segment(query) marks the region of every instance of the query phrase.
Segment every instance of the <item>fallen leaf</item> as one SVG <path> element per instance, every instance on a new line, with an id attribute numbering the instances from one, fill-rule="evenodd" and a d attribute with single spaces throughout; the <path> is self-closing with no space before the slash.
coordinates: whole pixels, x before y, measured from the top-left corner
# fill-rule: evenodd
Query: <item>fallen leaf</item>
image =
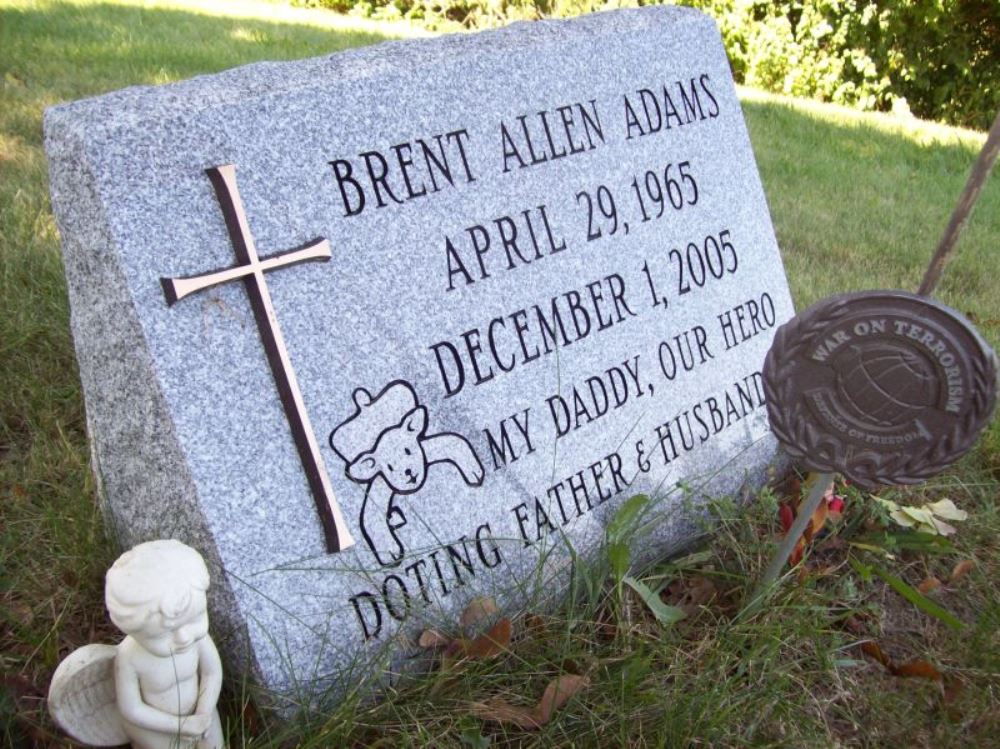
<path id="1" fill-rule="evenodd" d="M 900 511 L 900 506 L 894 501 L 885 499 L 876 495 L 870 495 L 870 498 L 882 505 L 887 511 L 891 512 Z"/>
<path id="2" fill-rule="evenodd" d="M 418 640 L 418 645 L 422 648 L 428 649 L 448 646 L 451 639 L 434 629 L 429 629 L 422 632 Z"/>
<path id="3" fill-rule="evenodd" d="M 862 643 L 861 648 L 864 653 L 878 662 L 892 675 L 905 678 L 922 678 L 937 681 L 942 681 L 943 677 L 940 671 L 932 664 L 923 660 L 915 660 L 906 662 L 902 664 L 897 664 L 873 641 L 869 640 Z"/>
<path id="4" fill-rule="evenodd" d="M 511 723 L 525 730 L 535 730 L 548 723 L 556 711 L 589 685 L 588 677 L 572 674 L 564 674 L 548 684 L 539 702 L 532 708 L 515 706 L 499 698 L 494 698 L 484 703 L 473 703 L 470 707 L 473 714 L 480 718 L 497 722 Z"/>
<path id="5" fill-rule="evenodd" d="M 465 657 L 479 659 L 495 657 L 505 651 L 511 643 L 512 629 L 511 620 L 505 617 L 501 619 L 487 632 L 472 640 L 460 640 L 462 653 Z"/>
<path id="6" fill-rule="evenodd" d="M 933 513 L 925 507 L 903 506 L 900 511 L 906 515 L 917 523 L 923 525 L 932 525 L 934 520 Z"/>
<path id="7" fill-rule="evenodd" d="M 956 521 L 963 521 L 968 519 L 968 513 L 957 508 L 951 499 L 943 499 L 936 502 L 926 505 L 926 509 L 941 518 Z"/>
<path id="8" fill-rule="evenodd" d="M 951 573 L 948 583 L 950 585 L 955 583 L 968 574 L 971 570 L 975 568 L 975 563 L 971 560 L 963 560 L 955 565 Z"/>
<path id="9" fill-rule="evenodd" d="M 479 597 L 472 599 L 461 615 L 460 623 L 463 628 L 467 629 L 472 627 L 477 623 L 494 615 L 498 612 L 498 608 L 495 602 L 492 598 L 484 597 Z"/>
<path id="10" fill-rule="evenodd" d="M 882 650 L 878 644 L 870 640 L 862 643 L 861 648 L 864 653 L 875 660 L 888 669 L 890 669 L 892 662 L 886 654 Z"/>
<path id="11" fill-rule="evenodd" d="M 890 511 L 890 517 L 899 525 L 905 528 L 910 528 L 918 524 L 909 516 L 901 510 L 897 510 Z"/>
<path id="12" fill-rule="evenodd" d="M 896 676 L 921 678 L 938 681 L 942 681 L 942 674 L 938 669 L 927 661 L 920 660 L 916 660 L 897 665 L 891 665 L 890 672 Z"/>
<path id="13" fill-rule="evenodd" d="M 947 523 L 935 516 L 931 515 L 932 524 L 937 533 L 943 536 L 949 536 L 953 535 L 958 531 L 955 527 Z M 919 529 L 924 531 L 924 527 L 922 524 Z"/>
<path id="14" fill-rule="evenodd" d="M 850 546 L 884 556 L 890 560 L 895 559 L 895 556 L 887 550 L 879 546 L 861 542 L 850 541 L 849 544 Z"/>
<path id="15" fill-rule="evenodd" d="M 958 509 L 951 500 L 945 499 L 919 507 L 911 506 L 902 506 L 892 501 L 873 496 L 873 498 L 888 510 L 891 519 L 899 525 L 906 528 L 913 528 L 919 532 L 934 535 L 950 536 L 957 532 L 956 528 L 945 522 L 944 519 L 956 521 L 966 520 L 969 514 Z"/>
<path id="16" fill-rule="evenodd" d="M 547 686 L 536 709 L 536 714 L 540 726 L 548 723 L 554 712 L 567 703 L 570 699 L 589 685 L 589 679 L 584 676 L 573 674 L 563 674 Z"/>
<path id="17" fill-rule="evenodd" d="M 922 581 L 917 587 L 917 590 L 921 593 L 925 595 L 941 587 L 942 585 L 941 581 L 935 577 L 931 576 Z"/>

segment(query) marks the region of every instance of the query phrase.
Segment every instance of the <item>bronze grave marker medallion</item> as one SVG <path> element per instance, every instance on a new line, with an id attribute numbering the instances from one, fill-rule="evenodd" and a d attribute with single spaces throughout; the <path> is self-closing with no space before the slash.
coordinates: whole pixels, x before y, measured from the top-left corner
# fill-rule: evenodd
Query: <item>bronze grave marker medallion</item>
<path id="1" fill-rule="evenodd" d="M 997 363 L 995 353 L 962 315 L 935 300 L 899 291 L 874 291 L 838 295 L 819 302 L 780 327 L 762 370 L 771 428 L 789 453 L 812 471 L 839 472 L 862 486 L 916 483 L 934 476 L 967 452 L 989 420 L 996 402 Z"/>

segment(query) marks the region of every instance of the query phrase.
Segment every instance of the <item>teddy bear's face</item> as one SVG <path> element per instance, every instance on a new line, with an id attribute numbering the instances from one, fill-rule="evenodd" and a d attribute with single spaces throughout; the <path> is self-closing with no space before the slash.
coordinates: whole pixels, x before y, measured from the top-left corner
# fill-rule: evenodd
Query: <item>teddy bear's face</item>
<path id="1" fill-rule="evenodd" d="M 380 474 L 396 494 L 411 494 L 420 489 L 426 479 L 426 457 L 420 441 L 425 432 L 427 420 L 426 409 L 421 406 L 410 411 L 399 424 L 383 432 L 372 450 L 357 457 L 347 469 L 348 475 L 357 482 L 367 483 Z"/>

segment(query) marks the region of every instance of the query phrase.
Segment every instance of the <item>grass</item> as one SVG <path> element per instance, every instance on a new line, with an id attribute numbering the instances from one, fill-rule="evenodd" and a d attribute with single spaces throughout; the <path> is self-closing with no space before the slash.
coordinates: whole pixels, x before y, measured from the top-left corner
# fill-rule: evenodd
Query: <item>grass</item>
<path id="1" fill-rule="evenodd" d="M 892 492 L 898 502 L 913 503 L 949 496 L 971 514 L 951 548 L 941 553 L 898 550 L 874 504 L 852 492 L 844 524 L 817 546 L 763 610 L 741 617 L 740 602 L 754 586 L 774 545 L 777 497 L 767 492 L 746 512 L 722 500 L 714 506 L 716 529 L 696 555 L 638 572 L 649 585 L 683 591 L 707 580 L 713 593 L 693 616 L 670 628 L 661 627 L 627 587 L 612 584 L 607 564 L 583 566 L 579 576 L 590 585 L 555 615 L 517 617 L 511 649 L 498 658 L 468 662 L 405 681 L 375 703 L 351 698 L 325 718 L 283 727 L 259 716 L 236 679 L 228 682 L 223 707 L 232 746 L 628 746 L 990 746 L 1000 727 L 1000 517 L 1000 428 L 995 421 L 976 449 L 953 470 L 920 488 Z M 0 0 L 0 521 L 0 742 L 49 746 L 61 740 L 45 713 L 42 698 L 57 662 L 78 645 L 116 637 L 102 609 L 102 576 L 117 552 L 106 542 L 96 510 L 57 236 L 48 203 L 40 120 L 44 106 L 129 85 L 165 82 L 253 61 L 316 55 L 416 31 L 262 2 L 233 2 L 206 9 L 193 2 L 35 2 Z M 879 287 L 915 288 L 982 141 L 982 135 L 743 91 L 745 111 L 796 303 L 800 308 L 832 292 Z M 940 288 L 940 299 L 972 315 L 992 346 L 1000 344 L 1000 279 L 996 239 L 1000 236 L 1000 180 L 988 186 Z M 553 676 L 566 671 L 587 675 L 591 685 L 536 732 L 474 718 L 469 704 L 501 695 L 515 704 L 533 704 Z M 960 635 L 915 608 L 874 575 L 867 579 L 851 564 L 874 565 L 914 586 L 932 575 L 945 581 L 957 560 L 975 561 L 971 574 L 931 596 L 965 624 Z M 895 660 L 924 659 L 945 675 L 940 681 L 894 677 L 857 647 L 874 641 Z M 892 558 L 851 544 L 888 548 Z"/>

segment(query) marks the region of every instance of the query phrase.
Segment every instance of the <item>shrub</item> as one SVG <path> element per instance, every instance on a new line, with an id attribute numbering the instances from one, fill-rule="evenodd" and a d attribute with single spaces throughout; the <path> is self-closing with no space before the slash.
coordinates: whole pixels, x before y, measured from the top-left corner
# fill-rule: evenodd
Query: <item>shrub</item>
<path id="1" fill-rule="evenodd" d="M 1000 104 L 1000 2 L 993 0 L 757 0 L 676 0 L 678 4 L 698 7 L 713 16 L 718 23 L 737 81 L 768 91 L 818 99 L 868 110 L 901 110 L 928 119 L 982 129 L 988 128 Z M 321 5 L 341 11 L 385 19 L 413 18 L 431 29 L 486 28 L 516 20 L 573 16 L 604 9 L 651 4 L 649 0 L 330 0 L 294 0 L 300 4 Z"/>

